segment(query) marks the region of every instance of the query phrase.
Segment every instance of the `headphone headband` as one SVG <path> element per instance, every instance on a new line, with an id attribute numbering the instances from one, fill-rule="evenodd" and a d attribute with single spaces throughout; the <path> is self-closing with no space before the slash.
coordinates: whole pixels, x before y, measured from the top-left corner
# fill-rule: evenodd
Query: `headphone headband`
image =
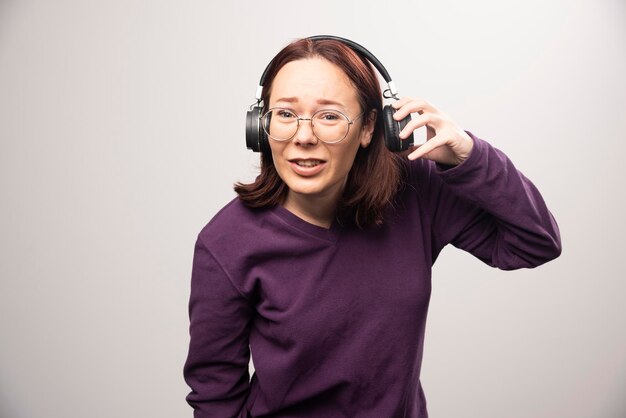
<path id="1" fill-rule="evenodd" d="M 331 35 L 316 35 L 305 38 L 311 40 L 334 40 L 342 42 L 355 51 L 359 52 L 366 57 L 379 72 L 387 83 L 390 96 L 385 98 L 396 98 L 398 93 L 394 83 L 385 67 L 383 65 L 371 52 L 361 45 L 351 40 L 337 36 Z M 272 59 L 265 69 L 262 75 L 257 89 L 256 98 L 259 103 L 261 100 L 262 90 L 267 73 L 274 60 Z"/>

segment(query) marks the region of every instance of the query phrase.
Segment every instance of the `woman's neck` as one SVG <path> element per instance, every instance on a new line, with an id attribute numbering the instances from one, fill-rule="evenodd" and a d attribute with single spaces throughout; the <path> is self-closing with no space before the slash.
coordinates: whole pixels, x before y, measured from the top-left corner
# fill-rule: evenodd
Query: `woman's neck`
<path id="1" fill-rule="evenodd" d="M 312 224 L 328 229 L 331 227 L 336 214 L 338 196 L 314 196 L 296 193 L 289 191 L 283 205 L 286 209 L 302 219 Z"/>

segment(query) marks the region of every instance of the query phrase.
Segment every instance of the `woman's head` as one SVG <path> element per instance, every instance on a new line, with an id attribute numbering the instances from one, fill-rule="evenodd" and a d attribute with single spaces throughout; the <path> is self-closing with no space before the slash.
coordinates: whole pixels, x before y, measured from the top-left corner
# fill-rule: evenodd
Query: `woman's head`
<path id="1" fill-rule="evenodd" d="M 307 118 L 322 109 L 332 109 L 345 114 L 351 122 L 345 138 L 337 143 L 328 144 L 320 141 L 313 131 L 310 121 L 299 121 L 300 127 L 291 140 L 279 142 L 269 138 L 270 149 L 264 148 L 261 153 L 261 174 L 253 184 L 237 184 L 235 188 L 242 200 L 251 207 L 267 207 L 283 203 L 290 193 L 333 193 L 337 198 L 337 217 L 344 222 L 352 221 L 360 226 L 381 223 L 384 207 L 391 201 L 400 183 L 399 165 L 396 157 L 385 148 L 383 139 L 381 90 L 376 74 L 367 60 L 340 41 L 301 39 L 290 44 L 277 54 L 267 69 L 262 96 L 264 112 L 278 107 L 288 109 L 287 113 L 281 113 L 282 119 Z M 323 119 L 330 119 L 334 116 L 317 113 Z M 272 111 L 273 126 L 278 112 Z M 315 128 L 321 129 L 321 121 Z"/>
<path id="2" fill-rule="evenodd" d="M 380 87 L 376 74 L 366 58 L 362 57 L 342 42 L 335 40 L 312 40 L 304 38 L 296 41 L 288 45 L 274 57 L 267 70 L 263 87 L 262 98 L 265 110 L 271 106 L 270 98 L 276 76 L 285 65 L 293 61 L 316 58 L 325 60 L 333 64 L 340 69 L 351 84 L 360 107 L 362 111 L 375 110 L 379 115 L 382 111 L 382 99 Z M 378 133 L 382 133 L 382 123 L 378 128 Z"/>

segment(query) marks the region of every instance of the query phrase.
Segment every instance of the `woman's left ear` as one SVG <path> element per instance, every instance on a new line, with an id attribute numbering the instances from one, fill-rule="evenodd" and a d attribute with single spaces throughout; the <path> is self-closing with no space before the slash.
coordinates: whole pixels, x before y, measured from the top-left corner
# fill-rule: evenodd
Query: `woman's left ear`
<path id="1" fill-rule="evenodd" d="M 376 123 L 376 119 L 377 113 L 376 109 L 372 109 L 363 119 L 365 123 L 363 124 L 360 135 L 360 142 L 362 148 L 367 148 L 371 142 Z"/>

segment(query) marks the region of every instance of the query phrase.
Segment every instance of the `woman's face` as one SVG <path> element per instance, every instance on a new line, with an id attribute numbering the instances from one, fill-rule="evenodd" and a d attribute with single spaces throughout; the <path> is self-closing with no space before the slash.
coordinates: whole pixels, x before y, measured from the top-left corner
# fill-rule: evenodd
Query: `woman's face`
<path id="1" fill-rule="evenodd" d="M 292 139 L 284 142 L 269 139 L 273 160 L 279 175 L 289 188 L 288 200 L 298 193 L 301 197 L 312 197 L 335 200 L 340 197 L 359 146 L 367 147 L 371 139 L 374 123 L 370 122 L 365 130 L 363 127 L 368 115 L 364 114 L 351 125 L 348 134 L 340 143 L 326 144 L 314 136 L 310 121 L 300 121 L 300 127 Z M 339 110 L 353 120 L 361 113 L 356 91 L 346 74 L 336 65 L 322 58 L 316 57 L 289 62 L 280 69 L 273 82 L 269 100 L 269 108 L 280 107 L 289 108 L 300 117 L 309 118 L 318 109 L 330 109 Z"/>

